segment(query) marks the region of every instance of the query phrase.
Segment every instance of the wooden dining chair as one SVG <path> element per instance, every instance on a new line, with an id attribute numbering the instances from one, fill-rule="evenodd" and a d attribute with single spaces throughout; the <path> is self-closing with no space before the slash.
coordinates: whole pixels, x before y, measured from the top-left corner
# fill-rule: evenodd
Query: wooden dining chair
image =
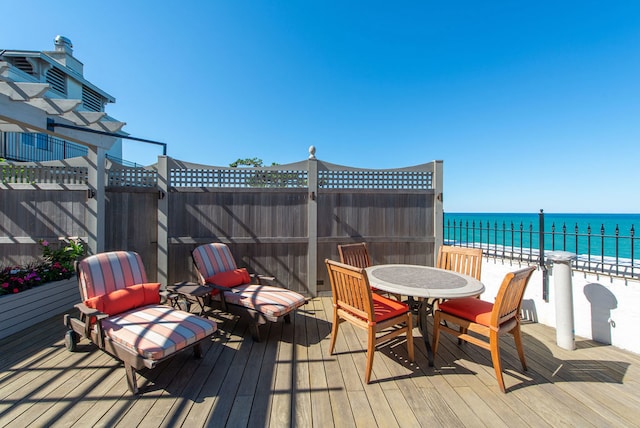
<path id="1" fill-rule="evenodd" d="M 368 338 L 367 359 L 365 374 L 365 381 L 368 385 L 370 381 L 375 349 L 376 346 L 400 335 L 405 334 L 409 361 L 414 362 L 414 351 L 412 329 L 412 317 L 408 305 L 377 294 L 372 293 L 366 273 L 364 269 L 327 259 L 325 263 L 327 267 L 331 284 L 334 311 L 329 353 L 333 355 L 339 326 L 342 322 L 346 321 L 361 329 L 366 330 Z M 384 333 L 380 336 L 376 335 L 380 332 Z"/>
<path id="2" fill-rule="evenodd" d="M 505 392 L 499 349 L 499 335 L 507 333 L 512 334 L 514 338 L 516 347 L 523 369 L 527 369 L 521 337 L 520 322 L 520 313 L 523 296 L 527 285 L 535 267 L 528 267 L 506 274 L 494 303 L 487 302 L 473 297 L 447 300 L 439 305 L 434 314 L 433 353 L 435 358 L 438 347 L 440 332 L 444 331 L 466 341 L 490 351 L 494 368 L 500 389 Z M 449 327 L 448 323 L 460 326 L 460 332 Z M 473 336 L 468 332 L 477 333 Z M 443 325 L 442 320 L 448 324 Z"/>
<path id="3" fill-rule="evenodd" d="M 368 250 L 368 246 L 364 241 L 359 243 L 347 244 L 338 245 L 338 249 L 340 260 L 342 263 L 360 268 L 370 267 L 372 265 L 370 256 Z M 401 297 L 399 294 L 391 293 L 371 287 L 374 293 L 385 295 L 393 298 L 398 301 L 401 301 Z"/>
<path id="4" fill-rule="evenodd" d="M 479 281 L 481 278 L 482 259 L 483 253 L 481 248 L 472 248 L 442 245 L 439 250 L 437 262 L 437 267 L 443 269 L 450 270 L 473 277 Z"/>

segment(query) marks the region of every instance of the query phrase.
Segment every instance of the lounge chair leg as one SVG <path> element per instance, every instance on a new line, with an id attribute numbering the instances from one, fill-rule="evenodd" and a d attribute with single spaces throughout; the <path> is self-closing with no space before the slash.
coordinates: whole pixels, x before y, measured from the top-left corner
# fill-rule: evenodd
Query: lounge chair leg
<path id="1" fill-rule="evenodd" d="M 125 363 L 125 369 L 127 381 L 130 391 L 135 395 L 137 395 L 139 391 L 137 386 L 136 373 L 135 368 L 129 364 Z"/>
<path id="2" fill-rule="evenodd" d="M 291 315 L 290 313 L 286 313 L 288 314 L 284 315 L 284 322 L 287 324 L 291 324 Z"/>
<path id="3" fill-rule="evenodd" d="M 259 327 L 261 325 L 257 322 L 255 322 L 251 324 L 251 331 L 252 337 L 255 342 L 261 342 L 260 331 Z"/>
<path id="4" fill-rule="evenodd" d="M 202 357 L 202 349 L 200 343 L 196 343 L 193 348 L 194 354 L 194 358 L 199 359 L 203 358 Z"/>

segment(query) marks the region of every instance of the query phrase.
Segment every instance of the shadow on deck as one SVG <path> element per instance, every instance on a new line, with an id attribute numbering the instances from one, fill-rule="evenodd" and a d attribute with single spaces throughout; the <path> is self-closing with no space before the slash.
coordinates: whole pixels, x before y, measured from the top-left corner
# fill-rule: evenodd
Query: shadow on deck
<path id="1" fill-rule="evenodd" d="M 0 342 L 0 426 L 142 426 L 146 427 L 177 426 L 366 426 L 634 426 L 640 413 L 638 355 L 578 338 L 576 351 L 566 351 L 555 346 L 555 330 L 536 323 L 523 324 L 524 344 L 529 370 L 522 373 L 515 349 L 509 338 L 504 339 L 502 354 L 507 394 L 499 392 L 489 353 L 470 345 L 457 346 L 456 340 L 444 334 L 434 367 L 428 367 L 424 346 L 416 328 L 416 363 L 408 363 L 404 339 L 393 342 L 376 352 L 371 384 L 363 385 L 366 336 L 345 323 L 337 342 L 335 355 L 327 355 L 332 307 L 329 298 L 317 298 L 297 312 L 291 325 L 277 324 L 264 327 L 265 340 L 255 344 L 245 321 L 219 314 L 219 334 L 203 346 L 204 358 L 195 361 L 190 352 L 182 353 L 153 369 L 140 372 L 141 396 L 129 394 L 122 364 L 83 341 L 75 354 L 64 348 L 62 315 Z"/>

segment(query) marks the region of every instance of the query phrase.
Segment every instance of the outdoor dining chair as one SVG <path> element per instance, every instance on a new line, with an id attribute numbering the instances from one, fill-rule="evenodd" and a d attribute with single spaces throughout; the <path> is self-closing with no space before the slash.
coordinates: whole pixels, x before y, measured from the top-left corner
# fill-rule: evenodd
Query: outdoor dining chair
<path id="1" fill-rule="evenodd" d="M 371 375 L 374 357 L 375 347 L 402 334 L 406 335 L 407 350 L 409 361 L 414 362 L 414 351 L 412 329 L 412 317 L 408 305 L 385 297 L 372 292 L 366 273 L 364 269 L 327 259 L 325 263 L 327 267 L 331 284 L 334 311 L 329 353 L 334 354 L 336 339 L 340 323 L 347 321 L 357 327 L 367 331 L 368 344 L 367 349 L 367 360 L 365 374 L 365 383 L 369 384 Z M 378 336 L 381 331 L 383 335 Z"/>
<path id="2" fill-rule="evenodd" d="M 347 244 L 338 245 L 338 250 L 341 262 L 355 267 L 362 268 L 370 267 L 372 265 L 367 245 L 364 241 L 359 243 Z M 401 297 L 399 294 L 391 293 L 371 287 L 373 292 L 379 294 L 386 295 L 395 299 L 401 302 Z"/>
<path id="3" fill-rule="evenodd" d="M 470 276 L 480 281 L 482 262 L 483 253 L 481 248 L 472 248 L 442 245 L 439 250 L 436 267 L 453 271 Z"/>
<path id="4" fill-rule="evenodd" d="M 499 341 L 499 336 L 508 333 L 513 335 L 523 370 L 527 370 L 521 336 L 520 323 L 520 314 L 522 301 L 526 287 L 535 267 L 528 267 L 506 274 L 494 303 L 489 302 L 473 297 L 447 300 L 439 305 L 434 314 L 433 353 L 435 358 L 438 348 L 440 332 L 445 332 L 490 351 L 495 372 L 500 389 L 505 393 L 505 388 L 501 365 Z M 449 327 L 448 323 L 458 325 L 461 330 L 455 330 Z"/>
<path id="5" fill-rule="evenodd" d="M 217 329 L 216 322 L 161 304 L 160 283 L 149 283 L 140 257 L 136 252 L 114 251 L 89 256 L 75 264 L 82 302 L 74 306 L 80 311 L 79 318 L 66 314 L 63 321 L 69 329 L 65 335 L 65 343 L 68 351 L 76 351 L 79 338 L 87 338 L 102 350 L 123 362 L 129 388 L 134 395 L 138 393 L 136 370 L 155 367 L 160 362 L 191 346 L 197 359 L 201 357 L 201 342 L 215 333 Z"/>
<path id="6" fill-rule="evenodd" d="M 223 311 L 248 317 L 252 322 L 252 335 L 255 341 L 260 341 L 260 331 L 259 327 L 267 322 L 277 322 L 283 319 L 285 323 L 291 323 L 291 313 L 306 303 L 306 298 L 297 292 L 280 287 L 263 284 L 275 278 L 256 275 L 250 275 L 246 268 L 238 268 L 229 247 L 224 242 L 201 245 L 194 249 L 192 255 L 200 284 L 211 288 L 209 304 L 219 305 Z"/>

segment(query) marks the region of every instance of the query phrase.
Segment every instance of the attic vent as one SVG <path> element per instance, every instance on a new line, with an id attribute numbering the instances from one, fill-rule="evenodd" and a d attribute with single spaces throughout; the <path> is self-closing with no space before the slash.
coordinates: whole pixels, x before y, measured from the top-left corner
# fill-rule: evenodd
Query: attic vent
<path id="1" fill-rule="evenodd" d="M 103 111 L 103 104 L 102 97 L 95 91 L 88 87 L 83 85 L 82 94 L 82 101 L 85 108 L 90 111 L 100 112 Z"/>
<path id="2" fill-rule="evenodd" d="M 66 77 L 64 73 L 60 70 L 54 67 L 52 67 L 47 71 L 46 76 L 46 83 L 50 84 L 52 89 L 56 91 L 65 96 L 66 96 Z"/>
<path id="3" fill-rule="evenodd" d="M 26 58 L 22 57 L 14 57 L 16 58 L 12 58 L 10 62 L 17 68 L 26 73 L 32 75 L 34 74 L 32 65 L 28 62 Z"/>

